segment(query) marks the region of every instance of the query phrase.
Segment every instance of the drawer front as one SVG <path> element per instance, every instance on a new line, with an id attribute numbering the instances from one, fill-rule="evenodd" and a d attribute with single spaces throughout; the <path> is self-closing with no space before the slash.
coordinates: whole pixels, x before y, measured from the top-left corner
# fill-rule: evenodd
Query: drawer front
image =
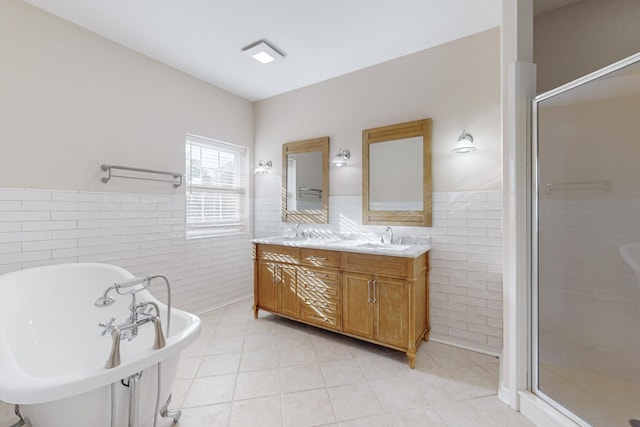
<path id="1" fill-rule="evenodd" d="M 344 252 L 342 258 L 342 270 L 347 271 L 366 273 L 374 275 L 397 277 L 407 277 L 409 270 L 409 263 L 414 260 L 407 258 L 395 257 L 380 255 L 376 255 L 353 253 L 348 253 Z"/>
<path id="2" fill-rule="evenodd" d="M 341 314 L 341 305 L 340 301 L 331 300 L 327 300 L 322 298 L 317 298 L 314 294 L 313 296 L 305 297 L 302 303 L 303 305 L 303 309 L 310 309 L 313 311 L 315 310 L 335 316 Z"/>
<path id="3" fill-rule="evenodd" d="M 301 310 L 301 319 L 306 322 L 314 324 L 328 328 L 340 331 L 342 327 L 341 322 L 341 317 L 340 315 L 324 311 L 320 309 L 311 309 L 305 306 Z"/>
<path id="4" fill-rule="evenodd" d="M 321 269 L 305 267 L 299 267 L 299 280 L 304 281 L 315 284 L 319 286 L 325 286 L 338 285 L 340 278 L 340 274 L 339 270 L 327 269 Z"/>
<path id="5" fill-rule="evenodd" d="M 340 268 L 340 252 L 325 250 L 302 248 L 300 250 L 300 263 L 306 265 L 321 267 L 331 267 Z"/>
<path id="6" fill-rule="evenodd" d="M 325 300 L 329 299 L 336 300 L 341 300 L 340 283 L 340 274 L 339 270 L 327 269 L 320 269 L 304 267 L 299 267 L 298 278 L 299 293 L 303 293 L 303 297 L 317 298 Z"/>
<path id="7" fill-rule="evenodd" d="M 340 287 L 337 285 L 326 285 L 312 281 L 301 279 L 298 284 L 298 291 L 299 293 L 303 292 L 312 297 L 324 299 L 340 300 L 341 296 Z"/>
<path id="8" fill-rule="evenodd" d="M 275 261 L 286 263 L 297 264 L 299 259 L 300 248 L 274 245 L 258 244 L 257 247 L 257 257 L 260 259 Z"/>

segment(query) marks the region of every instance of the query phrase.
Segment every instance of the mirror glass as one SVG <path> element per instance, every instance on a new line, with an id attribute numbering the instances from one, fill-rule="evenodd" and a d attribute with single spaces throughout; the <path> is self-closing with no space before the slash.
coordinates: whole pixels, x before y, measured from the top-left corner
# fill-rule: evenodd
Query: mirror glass
<path id="1" fill-rule="evenodd" d="M 391 210 L 412 211 L 422 210 L 423 206 L 423 138 L 420 136 L 377 143 L 369 145 L 369 169 L 376 172 L 370 174 L 369 189 L 370 195 L 369 206 L 370 210 L 380 210 L 387 211 Z M 393 165 L 402 165 L 402 167 L 393 167 Z"/>
<path id="2" fill-rule="evenodd" d="M 416 121 L 363 130 L 363 224 L 419 226 L 431 226 L 431 196 L 432 192 L 431 177 L 431 118 Z"/>
<path id="3" fill-rule="evenodd" d="M 323 181 L 322 152 L 318 151 L 304 153 L 290 154 L 287 157 L 287 208 L 292 211 L 301 210 L 317 210 L 322 208 L 322 187 Z"/>
<path id="4" fill-rule="evenodd" d="M 329 160 L 329 137 L 323 137 L 314 139 L 292 142 L 283 144 L 283 172 L 282 205 L 282 221 L 287 222 L 310 223 L 328 223 L 328 204 L 329 180 L 328 176 Z"/>

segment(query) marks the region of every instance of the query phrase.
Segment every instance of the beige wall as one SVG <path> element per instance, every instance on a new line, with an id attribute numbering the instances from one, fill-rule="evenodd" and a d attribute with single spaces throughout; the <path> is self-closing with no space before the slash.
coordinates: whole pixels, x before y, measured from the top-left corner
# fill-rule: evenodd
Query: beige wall
<path id="1" fill-rule="evenodd" d="M 276 197 L 280 194 L 281 156 L 281 145 L 287 142 L 329 135 L 331 139 L 330 157 L 334 157 L 340 147 L 352 151 L 349 167 L 330 169 L 330 196 L 361 195 L 362 130 L 375 127 L 425 118 L 433 118 L 433 191 L 497 190 L 501 188 L 499 29 L 496 28 L 440 46 L 255 103 L 254 111 L 256 157 L 273 160 L 275 174 L 255 178 L 255 196 L 259 198 Z M 449 152 L 464 128 L 472 134 L 479 148 L 477 152 L 467 155 L 457 155 Z"/>
<path id="2" fill-rule="evenodd" d="M 584 0 L 577 3 L 539 15 L 534 19 L 534 61 L 537 65 L 538 75 L 537 84 L 538 92 L 543 92 L 573 80 L 640 51 L 640 2 L 636 0 Z"/>
<path id="3" fill-rule="evenodd" d="M 3 151 L 0 157 L 0 187 L 42 188 L 73 190 L 178 193 L 184 192 L 184 187 L 177 190 L 167 184 L 118 179 L 104 185 L 99 179 L 105 174 L 98 169 L 102 163 L 106 163 L 160 170 L 184 172 L 184 136 L 186 132 L 223 140 L 251 148 L 253 143 L 252 103 L 175 70 L 17 0 L 0 0 L 0 51 L 2 55 L 0 70 L 0 143 Z"/>

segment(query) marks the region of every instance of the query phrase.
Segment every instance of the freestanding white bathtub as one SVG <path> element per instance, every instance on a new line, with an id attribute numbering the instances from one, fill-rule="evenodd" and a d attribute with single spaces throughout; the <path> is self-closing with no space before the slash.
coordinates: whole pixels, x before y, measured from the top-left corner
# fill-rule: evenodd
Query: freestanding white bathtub
<path id="1" fill-rule="evenodd" d="M 128 426 L 129 406 L 129 389 L 120 381 L 142 371 L 137 387 L 139 391 L 138 418 L 142 427 L 152 426 L 157 400 L 157 368 L 160 361 L 161 381 L 160 403 L 166 403 L 177 368 L 179 352 L 196 339 L 200 329 L 200 321 L 197 316 L 175 309 L 171 310 L 170 336 L 166 336 L 166 347 L 154 351 L 154 328 L 152 322 L 141 326 L 137 337 L 130 341 L 121 340 L 121 365 L 110 369 L 104 368 L 113 343 L 110 334 L 100 335 L 103 330 L 98 324 L 116 318 L 114 325 L 124 322 L 129 315 L 130 296 L 111 293 L 117 302 L 107 307 L 99 308 L 93 304 L 112 284 L 132 279 L 133 275 L 122 268 L 106 264 L 81 263 L 49 266 L 14 272 L 0 276 L 0 401 L 19 405 L 23 416 L 29 419 L 33 427 L 65 427 L 76 426 L 109 427 L 111 423 L 111 384 L 115 383 L 115 427 Z M 153 301 L 159 305 L 162 328 L 166 335 L 167 321 L 167 307 L 156 299 L 145 289 L 136 295 L 138 301 Z M 163 286 L 163 281 L 151 283 L 150 289 Z"/>

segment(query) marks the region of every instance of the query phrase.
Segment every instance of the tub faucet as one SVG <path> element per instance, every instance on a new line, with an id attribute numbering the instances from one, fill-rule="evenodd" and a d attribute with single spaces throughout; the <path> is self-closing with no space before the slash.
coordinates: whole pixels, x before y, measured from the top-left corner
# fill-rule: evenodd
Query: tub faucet
<path id="1" fill-rule="evenodd" d="M 154 324 L 155 336 L 153 346 L 154 349 L 159 349 L 165 347 L 166 341 L 162 329 L 160 318 L 160 311 L 158 305 L 154 302 L 137 302 L 136 297 L 137 293 L 147 288 L 149 284 L 150 278 L 135 278 L 109 287 L 100 298 L 96 300 L 95 305 L 98 307 L 105 307 L 114 303 L 115 299 L 108 295 L 113 289 L 120 295 L 131 295 L 131 302 L 129 306 L 130 313 L 127 319 L 123 323 L 113 326 L 115 319 L 113 316 L 108 323 L 100 323 L 99 326 L 104 328 L 102 335 L 109 333 L 113 341 L 112 346 L 105 368 L 110 369 L 120 365 L 120 343 L 123 338 L 129 341 L 133 340 L 138 334 L 139 328 L 143 325 L 150 322 Z M 132 287 L 141 284 L 143 286 L 133 290 L 123 291 L 120 289 Z"/>

